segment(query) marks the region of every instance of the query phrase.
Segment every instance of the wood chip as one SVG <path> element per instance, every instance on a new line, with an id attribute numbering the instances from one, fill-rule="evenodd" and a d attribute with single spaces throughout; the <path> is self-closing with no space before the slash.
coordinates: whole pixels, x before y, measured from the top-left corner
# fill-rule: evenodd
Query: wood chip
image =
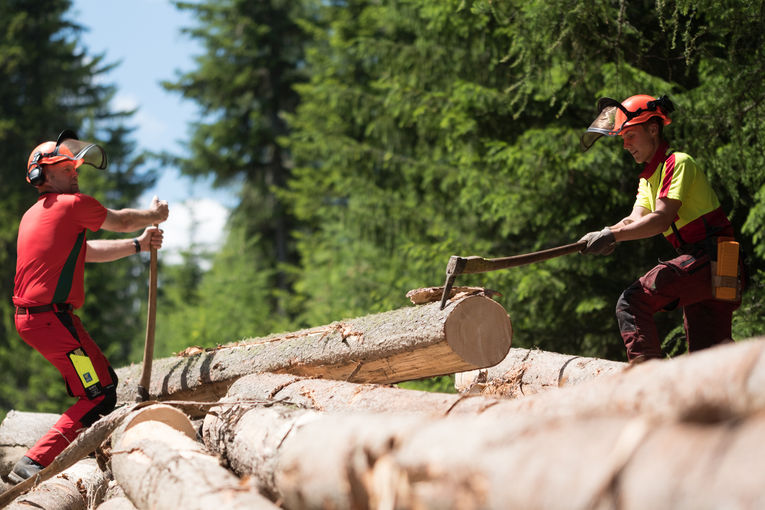
<path id="1" fill-rule="evenodd" d="M 406 293 L 406 297 L 410 299 L 413 304 L 423 304 L 440 301 L 444 289 L 443 285 L 438 287 L 432 287 L 413 289 Z M 481 287 L 459 286 L 453 286 L 450 292 L 449 299 L 460 299 L 468 296 L 477 295 L 481 295 L 491 298 L 503 295 L 497 291 Z"/>

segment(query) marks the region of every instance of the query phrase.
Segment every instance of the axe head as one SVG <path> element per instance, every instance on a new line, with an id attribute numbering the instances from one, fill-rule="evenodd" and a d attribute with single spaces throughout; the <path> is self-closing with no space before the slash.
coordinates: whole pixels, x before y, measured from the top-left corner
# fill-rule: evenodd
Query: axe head
<path id="1" fill-rule="evenodd" d="M 446 272 L 446 279 L 444 285 L 440 306 L 440 310 L 443 310 L 448 299 L 457 275 L 461 274 L 466 262 L 465 258 L 457 256 L 451 256 L 447 265 Z"/>

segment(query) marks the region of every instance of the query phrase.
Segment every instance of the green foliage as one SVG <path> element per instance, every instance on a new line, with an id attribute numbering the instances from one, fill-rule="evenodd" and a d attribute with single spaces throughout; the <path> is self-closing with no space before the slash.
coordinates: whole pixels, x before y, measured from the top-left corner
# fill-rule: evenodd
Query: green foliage
<path id="1" fill-rule="evenodd" d="M 237 327 L 235 337 L 278 328 L 294 329 L 407 305 L 403 294 L 414 287 L 440 285 L 449 255 L 507 256 L 573 242 L 586 232 L 620 220 L 631 210 L 639 170 L 615 140 L 602 139 L 589 153 L 579 152 L 578 137 L 590 122 L 598 96 L 621 98 L 637 93 L 670 94 L 678 108 L 667 134 L 676 148 L 691 153 L 710 176 L 740 233 L 751 271 L 751 283 L 733 327 L 738 338 L 762 332 L 764 181 L 762 147 L 763 69 L 762 1 L 736 6 L 709 1 L 614 2 L 430 0 L 259 2 L 257 6 L 234 0 L 181 5 L 198 13 L 201 25 L 189 32 L 204 41 L 208 49 L 197 70 L 170 86 L 202 104 L 211 122 L 193 126 L 193 157 L 183 163 L 188 174 L 213 172 L 220 180 L 243 178 L 242 203 L 231 219 L 241 258 L 217 257 L 199 288 L 224 289 L 258 307 L 279 312 Z M 612 307 L 622 290 L 672 250 L 659 238 L 623 245 L 609 258 L 568 257 L 494 273 L 460 276 L 457 282 L 498 289 L 514 323 L 515 345 L 624 360 Z M 668 356 L 685 350 L 677 312 L 656 316 Z M 287 258 L 269 249 L 287 217 Z M 265 156 L 280 155 L 282 181 L 268 173 Z M 208 303 L 193 306 L 194 313 L 207 318 Z M 280 24 L 265 26 L 277 10 L 282 15 Z M 281 273 L 288 285 L 278 285 L 272 277 Z M 197 291 L 196 300 L 212 291 Z M 218 337 L 210 330 L 207 343 Z"/>

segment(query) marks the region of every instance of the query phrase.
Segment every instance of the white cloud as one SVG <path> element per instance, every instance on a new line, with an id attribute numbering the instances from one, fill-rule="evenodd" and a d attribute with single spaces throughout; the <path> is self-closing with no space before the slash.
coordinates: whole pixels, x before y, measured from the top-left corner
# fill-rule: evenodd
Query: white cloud
<path id="1" fill-rule="evenodd" d="M 230 211 L 219 202 L 208 198 L 192 198 L 183 202 L 170 204 L 170 213 L 167 221 L 159 226 L 164 232 L 164 243 L 161 252 L 167 263 L 181 263 L 180 251 L 192 250 L 199 254 L 217 251 L 224 236 L 224 228 Z"/>

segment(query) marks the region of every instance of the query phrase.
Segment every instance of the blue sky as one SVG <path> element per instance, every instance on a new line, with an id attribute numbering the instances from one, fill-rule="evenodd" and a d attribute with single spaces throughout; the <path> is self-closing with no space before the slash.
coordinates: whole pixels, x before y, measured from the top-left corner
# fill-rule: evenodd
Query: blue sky
<path id="1" fill-rule="evenodd" d="M 194 69 L 193 56 L 202 53 L 201 45 L 180 32 L 182 27 L 194 26 L 195 22 L 188 13 L 179 11 L 167 0 L 134 0 L 128 1 L 90 0 L 73 0 L 70 17 L 85 28 L 79 43 L 92 55 L 104 53 L 106 62 L 120 64 L 107 75 L 107 81 L 117 86 L 117 93 L 111 105 L 115 108 L 139 108 L 130 124 L 136 128 L 134 135 L 140 149 L 180 151 L 179 142 L 188 134 L 188 123 L 195 120 L 197 110 L 194 103 L 182 100 L 179 95 L 167 92 L 159 85 L 162 80 L 175 80 L 177 73 Z M 228 208 L 235 204 L 235 193 L 231 190 L 213 190 L 209 180 L 194 182 L 187 178 L 182 178 L 174 168 L 165 168 L 162 172 L 156 187 L 143 196 L 139 205 L 147 205 L 154 194 L 170 202 L 171 214 L 164 226 L 167 252 L 190 247 L 191 242 L 214 245 L 218 240 Z M 199 223 L 196 238 L 192 240 L 190 226 L 192 215 Z"/>

